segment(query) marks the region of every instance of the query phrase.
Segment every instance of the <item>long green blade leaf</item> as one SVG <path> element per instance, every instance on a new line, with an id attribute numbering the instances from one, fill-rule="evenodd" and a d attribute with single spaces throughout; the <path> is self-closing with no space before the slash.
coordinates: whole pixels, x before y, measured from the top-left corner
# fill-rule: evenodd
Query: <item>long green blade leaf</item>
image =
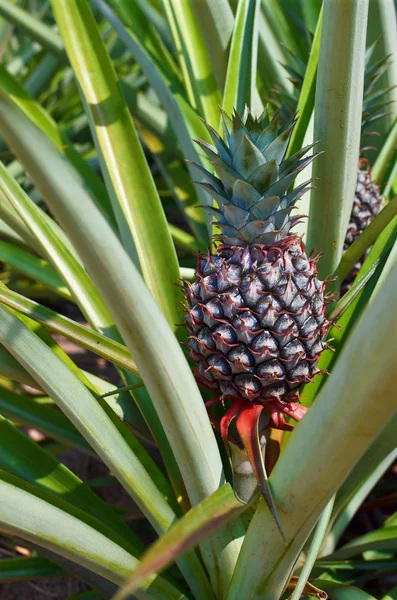
<path id="1" fill-rule="evenodd" d="M 168 430 L 174 449 L 185 469 L 185 478 L 190 490 L 193 503 L 197 503 L 213 492 L 223 480 L 222 466 L 219 453 L 203 402 L 187 362 L 179 345 L 150 294 L 107 223 L 90 199 L 65 169 L 64 186 L 60 187 L 57 176 L 59 162 L 63 161 L 48 140 L 23 117 L 8 100 L 0 96 L 0 128 L 7 132 L 14 148 L 43 192 L 51 208 L 60 220 L 106 300 L 122 328 L 125 339 L 137 361 L 137 366 L 150 391 L 163 422 L 169 425 Z M 16 123 L 23 124 L 24 137 L 19 139 L 17 130 L 12 127 Z M 96 249 L 101 247 L 103 239 L 107 239 L 107 252 L 97 253 Z"/>
<path id="2" fill-rule="evenodd" d="M 9 174 L 6 168 L 0 162 L 0 189 L 33 235 L 41 247 L 42 251 L 51 262 L 59 274 L 48 265 L 44 270 L 45 260 L 24 254 L 20 261 L 22 266 L 31 265 L 36 267 L 31 276 L 46 283 L 43 277 L 47 271 L 51 276 L 51 280 L 61 277 L 70 288 L 67 298 L 71 298 L 71 292 L 89 321 L 93 326 L 101 330 L 110 331 L 114 325 L 111 317 L 92 281 L 82 266 L 74 257 L 58 236 L 56 231 L 50 227 L 43 214 Z"/>
<path id="3" fill-rule="evenodd" d="M 72 65 L 83 92 L 96 128 L 96 133 L 118 200 L 135 242 L 144 278 L 146 282 L 173 328 L 180 320 L 180 312 L 181 290 L 175 284 L 179 277 L 178 262 L 159 197 L 129 112 L 126 106 L 119 87 L 114 70 L 102 41 L 93 16 L 86 0 L 56 0 L 53 4 L 53 11 Z"/>
<path id="4" fill-rule="evenodd" d="M 145 469 L 109 415 L 62 361 L 34 334 L 5 308 L 0 307 L 0 340 L 5 346 L 38 381 L 42 387 L 53 399 L 116 476 L 158 532 L 163 532 L 170 526 L 176 516 L 163 497 Z M 194 589 L 198 589 L 202 594 L 206 589 L 206 581 L 197 558 L 193 554 L 180 560 L 181 568 Z"/>
<path id="5" fill-rule="evenodd" d="M 139 566 L 125 585 L 115 596 L 113 600 L 125 600 L 129 594 L 134 593 L 139 589 L 142 582 L 150 575 L 154 573 L 159 573 L 171 563 L 178 555 L 195 546 L 204 538 L 223 526 L 229 521 L 242 513 L 247 506 L 237 499 L 230 485 L 226 484 L 216 492 L 190 511 L 184 517 L 156 542 L 149 549 L 142 558 Z"/>
<path id="6" fill-rule="evenodd" d="M 381 185 L 383 184 L 385 176 L 392 160 L 395 155 L 397 146 L 397 116 L 388 136 L 379 153 L 372 169 L 372 178 Z"/>
<path id="7" fill-rule="evenodd" d="M 368 468 L 364 471 L 361 458 L 360 464 L 356 466 L 353 472 L 357 469 L 355 475 L 361 472 L 356 468 L 361 466 L 362 479 L 354 492 L 349 497 L 342 510 L 339 502 L 339 514 L 329 535 L 327 541 L 327 548 L 331 549 L 335 548 L 340 538 L 348 525 L 366 498 L 378 481 L 396 460 L 397 456 L 397 450 L 392 451 L 380 462 L 369 476 L 365 477 L 365 474 L 368 473 Z M 343 498 L 343 494 L 346 493 L 347 483 L 346 481 L 342 487 L 342 493 L 338 494 Z M 395 428 L 397 424 L 397 420 L 395 419 L 390 422 Z M 366 455 L 366 458 L 371 460 L 372 457 Z M 383 429 L 385 434 L 389 433 Z M 373 449 L 374 444 L 369 448 Z M 390 429 L 389 425 L 386 429 Z"/>
<path id="8" fill-rule="evenodd" d="M 285 90 L 292 91 L 293 87 L 291 82 L 287 79 L 287 72 L 282 65 L 285 59 L 280 41 L 275 35 L 263 11 L 260 11 L 259 18 L 258 61 L 258 70 L 257 79 L 258 89 L 262 98 L 268 98 L 272 93 L 273 89 L 276 85 Z"/>
<path id="9" fill-rule="evenodd" d="M 5 262 L 12 266 L 15 270 L 29 277 L 42 283 L 51 290 L 55 291 L 58 295 L 69 300 L 73 299 L 71 294 L 64 282 L 59 276 L 53 267 L 46 260 L 42 259 L 10 242 L 0 240 L 0 261 Z"/>
<path id="10" fill-rule="evenodd" d="M 291 156 L 303 147 L 305 135 L 310 121 L 314 106 L 317 74 L 322 28 L 322 11 L 321 12 L 317 24 L 308 62 L 297 106 L 298 121 L 292 133 L 291 140 L 288 149 L 288 156 Z"/>
<path id="11" fill-rule="evenodd" d="M 308 581 L 314 564 L 321 548 L 326 532 L 331 515 L 334 502 L 334 496 L 329 502 L 323 512 L 317 524 L 309 550 L 306 556 L 305 564 L 304 564 L 297 583 L 290 600 L 299 600 L 304 593 L 304 589 Z"/>
<path id="12" fill-rule="evenodd" d="M 31 96 L 27 93 L 26 88 L 3 67 L 0 64 L 0 87 L 11 96 L 16 103 L 27 115 L 53 142 L 58 148 L 61 153 L 65 155 L 74 167 L 84 183 L 90 191 L 94 199 L 96 199 L 111 223 L 115 223 L 114 218 L 105 187 L 102 181 L 88 165 L 81 156 L 74 146 L 52 118 L 39 103 L 34 101 Z M 62 43 L 61 39 L 58 40 Z"/>
<path id="13" fill-rule="evenodd" d="M 397 12 L 395 4 L 392 0 L 371 0 L 369 7 L 368 34 L 367 32 L 368 44 L 371 44 L 378 40 L 377 46 L 374 53 L 374 61 L 379 60 L 386 56 L 391 56 L 390 64 L 374 88 L 378 90 L 387 89 L 385 100 L 389 101 L 390 105 L 384 118 L 380 119 L 375 123 L 373 128 L 379 135 L 379 137 L 374 137 L 370 144 L 378 148 L 382 148 L 384 142 L 397 115 L 397 64 L 395 58 L 397 54 Z"/>
<path id="14" fill-rule="evenodd" d="M 330 600 L 376 600 L 373 596 L 362 590 L 353 586 L 335 585 L 331 582 L 324 582 L 324 585 L 321 580 L 316 582 L 318 585 L 322 585 L 323 589 L 327 591 Z"/>
<path id="15" fill-rule="evenodd" d="M 200 163 L 200 158 L 191 140 L 201 138 L 209 141 L 207 130 L 201 122 L 198 115 L 187 101 L 179 83 L 150 52 L 134 32 L 133 27 L 135 16 L 131 6 L 127 4 L 123 9 L 123 23 L 107 5 L 101 0 L 95 0 L 95 4 L 105 17 L 110 22 L 121 39 L 131 52 L 135 59 L 141 67 L 168 114 L 172 116 L 171 122 L 179 141 L 185 159 Z M 197 190 L 201 205 L 205 206 L 209 203 L 207 194 L 201 190 Z M 195 170 L 188 163 L 188 168 L 193 180 L 196 175 Z M 208 217 L 202 213 L 202 209 L 196 209 L 201 212 L 199 222 Z M 119 4 L 120 0 L 114 0 L 113 4 Z"/>
<path id="16" fill-rule="evenodd" d="M 231 37 L 233 29 L 234 19 L 228 0 L 219 0 L 215 3 L 211 0 L 191 0 L 196 17 L 200 27 L 200 32 L 207 49 L 219 88 L 223 92 L 227 67 L 229 47 Z"/>
<path id="17" fill-rule="evenodd" d="M 231 114 L 235 108 L 242 115 L 245 105 L 252 106 L 256 87 L 257 56 L 258 50 L 258 34 L 259 0 L 239 0 L 231 44 L 224 92 L 222 106 L 227 114 Z"/>
<path id="18" fill-rule="evenodd" d="M 0 582 L 19 581 L 26 579 L 30 580 L 39 577 L 49 577 L 66 575 L 63 569 L 44 558 L 36 557 L 15 557 L 17 558 L 2 559 L 0 563 Z"/>
<path id="19" fill-rule="evenodd" d="M 380 529 L 358 537 L 352 541 L 344 545 L 334 553 L 327 556 L 327 559 L 334 560 L 345 560 L 351 557 L 360 555 L 364 552 L 370 550 L 397 550 L 397 526 Z"/>
<path id="20" fill-rule="evenodd" d="M 20 312 L 41 324 L 49 330 L 60 334 L 111 362 L 136 374 L 139 374 L 137 368 L 127 348 L 121 344 L 78 323 L 38 303 L 10 290 L 4 286 L 0 286 L 0 302 Z"/>
<path id="21" fill-rule="evenodd" d="M 0 184 L 10 202 L 40 243 L 50 259 L 68 283 L 91 325 L 119 342 L 121 338 L 105 303 L 86 271 L 71 255 L 68 249 L 53 229 L 48 224 L 43 215 L 3 168 Z M 51 178 L 53 186 L 50 196 L 61 196 L 70 203 L 70 186 L 72 181 L 77 191 L 91 203 L 91 199 L 52 145 L 17 108 L 7 97 L 8 107 L 14 107 L 19 115 L 15 133 L 18 138 L 26 133 L 26 127 L 30 128 L 33 136 L 30 140 L 27 156 L 35 156 L 37 149 L 34 135 L 38 135 L 50 145 L 52 158 L 57 158 Z M 173 454 L 152 402 L 145 389 L 136 389 L 134 393 L 134 398 L 146 420 L 160 448 L 177 497 L 181 497 L 186 505 L 184 485 Z M 44 161 L 42 161 L 43 173 L 35 173 L 40 187 L 50 173 Z M 139 380 L 136 376 L 127 372 L 120 373 L 127 384 L 136 384 Z M 86 234 L 83 227 L 81 243 L 86 247 Z M 98 243 L 103 252 L 103 237 Z M 78 220 L 81 214 L 81 206 L 76 213 Z M 129 306 L 124 315 L 129 315 Z M 22 145 L 27 148 L 26 139 Z"/>
<path id="22" fill-rule="evenodd" d="M 342 255 L 343 246 L 355 191 L 360 140 L 366 33 L 368 6 L 368 0 L 352 0 L 348 3 L 325 0 L 316 92 L 314 131 L 314 140 L 321 140 L 317 148 L 325 152 L 313 164 L 313 178 L 319 178 L 312 193 L 310 207 L 310 220 L 308 225 L 307 248 L 325 252 L 319 264 L 319 273 L 322 278 L 333 273 L 337 267 Z M 338 68 L 329 68 L 329 64 L 338 65 Z"/>
<path id="23" fill-rule="evenodd" d="M 113 532 L 113 540 L 122 545 L 127 543 L 126 548 L 139 557 L 144 546 L 133 533 L 97 495 L 73 473 L 42 448 L 4 418 L 0 416 L 0 428 L 2 443 L 0 458 L 0 469 L 20 478 L 27 482 L 60 498 L 95 518 Z M 121 536 L 125 541 L 119 541 Z"/>
<path id="24" fill-rule="evenodd" d="M 64 48 L 62 42 L 56 32 L 44 23 L 16 5 L 8 0 L 3 0 L 0 5 L 0 14 L 10 22 L 21 28 L 35 40 L 36 40 L 45 48 L 58 57 L 65 58 Z"/>
<path id="25" fill-rule="evenodd" d="M 0 340 L 9 351 L 38 381 L 42 387 L 53 399 L 99 455 L 116 475 L 157 529 L 161 531 L 165 530 L 172 521 L 173 517 L 172 511 L 159 493 L 153 482 L 113 423 L 91 394 L 61 360 L 35 335 L 22 323 L 4 308 L 0 307 L 1 322 L 0 327 Z"/>
<path id="26" fill-rule="evenodd" d="M 338 319 L 335 326 L 330 330 L 329 335 L 333 338 L 332 345 L 337 350 L 336 354 L 329 350 L 324 351 L 319 360 L 319 368 L 331 371 L 338 355 L 349 336 L 355 323 L 360 317 L 367 303 L 374 293 L 374 289 L 385 267 L 384 260 L 390 253 L 396 238 L 397 228 L 397 217 L 393 218 L 377 239 L 362 267 L 350 291 L 340 300 L 335 308 L 336 313 L 339 306 L 343 304 L 349 293 L 355 297 Z M 314 399 L 327 378 L 323 375 L 319 375 L 311 383 L 304 385 L 301 402 L 308 407 Z M 373 273 L 365 285 L 361 288 L 361 282 L 372 270 Z"/>
<path id="27" fill-rule="evenodd" d="M 123 583 L 129 572 L 137 566 L 138 562 L 131 554 L 82 519 L 86 519 L 85 513 L 72 507 L 63 501 L 55 499 L 45 492 L 37 490 L 32 486 L 13 476 L 0 471 L 0 528 L 7 533 L 19 536 L 57 553 L 93 571 L 119 585 Z M 183 599 L 187 597 L 171 584 L 163 580 L 151 578 L 145 581 L 144 589 L 153 586 L 154 590 L 153 597 L 150 590 L 140 592 L 138 598 L 149 600 Z M 90 522 L 96 522 L 91 517 Z"/>
<path id="28" fill-rule="evenodd" d="M 197 111 L 212 127 L 216 128 L 219 120 L 219 106 L 221 98 L 200 28 L 194 13 L 191 0 L 162 0 L 164 10 L 174 37 L 174 41 L 181 65 L 181 69 L 184 76 L 185 85 L 190 102 Z"/>
<path id="29" fill-rule="evenodd" d="M 261 7 L 272 27 L 275 37 L 278 40 L 286 55 L 288 54 L 288 48 L 299 55 L 301 43 L 299 30 L 297 28 L 293 28 L 291 23 L 287 16 L 285 8 L 282 3 L 281 3 L 276 0 L 261 0 Z"/>
<path id="30" fill-rule="evenodd" d="M 61 442 L 81 449 L 85 451 L 91 451 L 89 444 L 81 436 L 62 413 L 44 405 L 37 403 L 33 400 L 0 387 L 0 413 L 10 419 L 26 425 L 32 426 L 53 438 Z"/>
<path id="31" fill-rule="evenodd" d="M 31 376 L 16 360 L 1 344 L 0 346 L 0 375 L 10 380 L 25 384 L 35 389 L 40 389 L 39 386 Z"/>

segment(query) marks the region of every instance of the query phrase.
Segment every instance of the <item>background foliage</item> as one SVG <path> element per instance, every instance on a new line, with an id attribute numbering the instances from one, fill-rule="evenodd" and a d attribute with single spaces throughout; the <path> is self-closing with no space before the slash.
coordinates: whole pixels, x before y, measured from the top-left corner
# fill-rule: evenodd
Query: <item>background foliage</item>
<path id="1" fill-rule="evenodd" d="M 1 544 L 11 555 L 0 560 L 0 583 L 71 574 L 88 584 L 74 599 L 96 598 L 269 600 L 325 593 L 332 599 L 397 599 L 397 520 L 390 508 L 396 497 L 396 476 L 383 477 L 396 459 L 395 367 L 396 343 L 397 120 L 397 13 L 393 0 L 295 0 L 286 2 L 273 0 L 1 0 L 0 13 L 0 505 Z M 337 295 L 342 278 L 368 248 L 372 247 L 349 293 L 332 306 L 334 352 L 326 350 L 319 364 L 324 373 L 302 389 L 302 402 L 311 409 L 293 433 L 285 437 L 270 483 L 286 539 L 285 544 L 265 502 L 256 495 L 245 505 L 234 495 L 231 465 L 210 424 L 203 399 L 209 394 L 198 388 L 181 344 L 186 340 L 179 278 L 194 278 L 195 254 L 210 245 L 211 225 L 203 207 L 209 202 L 189 161 L 207 165 L 193 138 L 210 141 L 202 117 L 217 131 L 220 127 L 220 105 L 228 112 L 248 104 L 257 115 L 277 89 L 291 98 L 296 82 L 290 59 L 305 72 L 296 97 L 299 117 L 288 153 L 316 140 L 322 155 L 314 164 L 315 189 L 302 200 L 300 210 L 312 217 L 298 226 L 308 248 L 325 253 L 319 265 L 321 277 L 340 275 L 331 285 Z M 343 256 L 343 245 L 353 201 L 359 152 L 366 47 L 378 39 L 374 59 L 390 55 L 389 66 L 376 84 L 389 102 L 385 117 L 372 125 L 377 134 L 368 158 L 384 195 L 384 209 Z M 104 476 L 79 478 L 65 463 L 65 450 L 70 448 L 102 465 Z M 70 341 L 114 366 L 110 382 L 95 368 L 85 369 L 70 351 Z M 129 511 L 109 501 L 109 490 L 122 488 L 131 501 Z"/>

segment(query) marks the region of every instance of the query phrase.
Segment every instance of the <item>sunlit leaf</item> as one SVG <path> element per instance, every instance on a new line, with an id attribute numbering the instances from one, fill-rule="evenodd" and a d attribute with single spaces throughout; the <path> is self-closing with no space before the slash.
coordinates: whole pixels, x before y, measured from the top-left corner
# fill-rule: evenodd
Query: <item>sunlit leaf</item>
<path id="1" fill-rule="evenodd" d="M 324 255 L 319 263 L 319 272 L 322 279 L 334 272 L 340 260 L 355 191 L 360 142 L 362 101 L 364 77 L 366 31 L 368 7 L 368 1 L 344 3 L 336 3 L 331 0 L 324 3 L 323 18 L 316 90 L 314 130 L 314 140 L 321 140 L 316 149 L 325 152 L 314 161 L 313 170 L 313 178 L 319 178 L 311 195 L 310 212 L 306 244 L 309 250 L 323 251 Z M 334 282 L 333 289 L 338 290 L 339 284 Z M 338 68 L 329 68 L 329 64 L 338 65 Z"/>
<path id="2" fill-rule="evenodd" d="M 159 573 L 179 555 L 189 549 L 195 546 L 204 538 L 223 526 L 238 515 L 242 513 L 246 506 L 236 498 L 230 485 L 226 484 L 188 513 L 150 548 L 141 559 L 139 566 L 123 588 L 115 595 L 114 600 L 123 600 L 128 597 L 128 593 L 134 593 L 139 589 L 141 584 L 150 574 Z"/>

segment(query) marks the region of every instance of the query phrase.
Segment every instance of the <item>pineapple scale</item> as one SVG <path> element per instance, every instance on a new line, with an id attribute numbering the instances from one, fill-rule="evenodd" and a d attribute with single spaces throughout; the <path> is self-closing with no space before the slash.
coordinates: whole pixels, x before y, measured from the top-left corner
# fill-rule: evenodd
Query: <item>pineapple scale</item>
<path id="1" fill-rule="evenodd" d="M 197 379 L 207 387 L 219 390 L 225 396 L 236 397 L 249 401 L 291 401 L 298 396 L 300 387 L 318 372 L 318 359 L 325 346 L 323 338 L 328 326 L 325 316 L 324 285 L 317 277 L 315 260 L 307 257 L 299 236 L 291 235 L 268 247 L 259 244 L 244 246 L 219 246 L 216 253 L 199 257 L 195 283 L 185 286 L 189 307 L 186 322 L 190 335 L 190 353 L 197 365 Z"/>

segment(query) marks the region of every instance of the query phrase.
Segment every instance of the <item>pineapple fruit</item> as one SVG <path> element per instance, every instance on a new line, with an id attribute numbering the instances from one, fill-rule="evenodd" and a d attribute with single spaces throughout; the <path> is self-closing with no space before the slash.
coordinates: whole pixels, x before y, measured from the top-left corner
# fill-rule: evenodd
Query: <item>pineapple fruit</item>
<path id="1" fill-rule="evenodd" d="M 261 436 L 261 426 L 291 430 L 292 425 L 284 420 L 285 413 L 298 421 L 306 410 L 297 402 L 301 386 L 312 379 L 318 371 L 318 360 L 325 347 L 323 339 L 329 325 L 325 312 L 324 283 L 317 278 L 316 258 L 306 255 L 301 238 L 293 233 L 293 227 L 301 217 L 293 214 L 295 204 L 309 187 L 309 181 L 290 191 L 295 177 L 315 156 L 304 157 L 313 146 L 307 146 L 286 160 L 286 152 L 295 121 L 286 124 L 277 114 L 271 121 L 267 111 L 255 119 L 247 108 L 241 117 L 235 112 L 231 118 L 223 114 L 224 140 L 207 124 L 213 145 L 200 140 L 199 144 L 210 160 L 216 175 L 197 165 L 206 179 L 201 184 L 216 201 L 219 208 L 206 207 L 215 217 L 219 233 L 214 236 L 216 251 L 205 256 L 199 255 L 195 283 L 185 283 L 185 291 L 189 307 L 186 322 L 190 335 L 190 354 L 197 365 L 196 376 L 201 384 L 220 393 L 219 400 L 231 399 L 231 404 L 218 425 L 225 443 L 230 439 L 233 420 L 239 434 L 232 438 L 239 446 L 243 445 L 254 463 L 251 431 L 256 430 L 256 436 Z"/>
<path id="2" fill-rule="evenodd" d="M 380 211 L 382 204 L 382 197 L 379 188 L 372 179 L 370 166 L 365 159 L 361 159 L 359 165 L 355 195 L 350 219 L 347 232 L 344 243 L 344 252 L 348 249 L 355 240 L 373 220 Z M 354 266 L 347 275 L 341 285 L 341 295 L 344 295 L 351 287 L 370 249 L 369 247 L 365 253 Z"/>

